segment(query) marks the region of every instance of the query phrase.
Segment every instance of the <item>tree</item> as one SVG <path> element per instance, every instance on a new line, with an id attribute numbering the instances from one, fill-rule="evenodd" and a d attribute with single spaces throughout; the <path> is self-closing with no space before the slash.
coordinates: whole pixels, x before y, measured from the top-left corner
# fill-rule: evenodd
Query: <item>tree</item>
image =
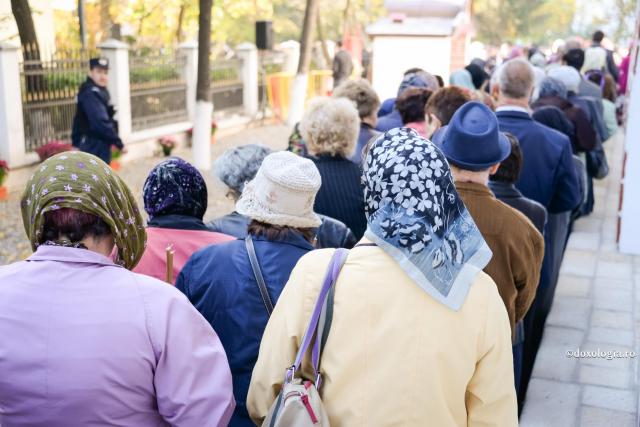
<path id="1" fill-rule="evenodd" d="M 192 145 L 193 149 L 193 156 L 195 165 L 201 169 L 208 170 L 211 168 L 211 150 L 210 146 L 213 105 L 211 101 L 210 84 L 210 66 L 211 30 L 211 13 L 213 4 L 213 0 L 199 0 L 198 62 L 197 73 L 196 100 L 196 107 Z"/>
<path id="2" fill-rule="evenodd" d="M 40 49 L 34 24 L 31 9 L 27 0 L 11 0 L 12 12 L 16 22 L 22 47 L 25 70 L 42 70 L 42 65 L 40 55 Z M 28 75 L 26 79 L 26 87 L 27 93 L 31 93 L 45 90 L 45 81 L 41 73 L 35 73 L 35 75 Z"/>
<path id="3" fill-rule="evenodd" d="M 314 25 L 316 22 L 316 17 L 318 6 L 318 0 L 307 0 L 301 38 L 300 39 L 300 54 L 297 72 L 292 85 L 290 104 L 288 116 L 288 123 L 291 127 L 300 120 L 303 113 L 307 87 L 307 81 L 311 58 L 311 51 L 313 40 Z"/>

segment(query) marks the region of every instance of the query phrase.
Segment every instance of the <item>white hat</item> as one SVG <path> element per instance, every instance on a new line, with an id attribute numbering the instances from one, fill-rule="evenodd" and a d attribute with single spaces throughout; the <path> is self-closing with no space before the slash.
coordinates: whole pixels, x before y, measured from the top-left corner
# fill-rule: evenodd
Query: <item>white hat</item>
<path id="1" fill-rule="evenodd" d="M 320 218 L 314 213 L 313 208 L 316 195 L 321 185 L 321 177 L 317 168 L 311 160 L 305 159 L 287 151 L 280 151 L 267 156 L 262 163 L 254 179 L 247 183 L 239 200 L 236 205 L 236 212 L 258 221 L 274 225 L 287 226 L 297 228 L 315 228 L 321 224 Z"/>
<path id="2" fill-rule="evenodd" d="M 580 82 L 582 78 L 579 72 L 573 67 L 564 65 L 549 70 L 547 75 L 550 77 L 562 82 L 566 86 L 567 90 L 572 92 L 577 93 L 579 88 Z"/>

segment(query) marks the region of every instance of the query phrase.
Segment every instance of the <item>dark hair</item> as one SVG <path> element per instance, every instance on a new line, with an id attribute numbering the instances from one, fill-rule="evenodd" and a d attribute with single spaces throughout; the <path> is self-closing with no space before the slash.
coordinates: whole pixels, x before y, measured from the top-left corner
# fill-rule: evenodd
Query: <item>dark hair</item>
<path id="1" fill-rule="evenodd" d="M 57 241 L 63 237 L 67 238 L 73 243 L 81 242 L 85 237 L 92 236 L 97 237 L 111 235 L 111 230 L 108 224 L 103 220 L 95 215 L 71 208 L 61 208 L 61 209 L 50 211 L 44 213 L 44 224 L 42 233 L 39 239 L 39 243 L 42 244 L 48 241 Z"/>
<path id="2" fill-rule="evenodd" d="M 604 38 L 604 33 L 600 30 L 598 30 L 594 32 L 592 37 L 592 41 L 598 43 L 602 42 L 602 41 Z"/>
<path id="3" fill-rule="evenodd" d="M 427 113 L 435 115 L 443 126 L 448 125 L 455 112 L 464 104 L 472 99 L 472 98 L 468 91 L 462 88 L 455 86 L 449 86 L 438 90 L 430 97 L 427 103 L 426 108 Z"/>
<path id="4" fill-rule="evenodd" d="M 248 227 L 248 234 L 255 236 L 263 236 L 268 240 L 272 241 L 276 240 L 280 240 L 284 238 L 290 233 L 299 233 L 308 241 L 312 243 L 316 236 L 317 229 L 313 228 L 297 228 L 286 226 L 275 225 L 262 222 L 252 219 Z"/>
<path id="5" fill-rule="evenodd" d="M 425 121 L 425 107 L 428 100 L 432 93 L 430 89 L 413 87 L 412 88 L 406 89 L 396 101 L 396 106 L 402 118 L 403 124 L 415 122 L 421 122 Z"/>
<path id="6" fill-rule="evenodd" d="M 592 82 L 596 84 L 602 88 L 603 98 L 615 103 L 616 99 L 616 86 L 612 76 L 604 72 L 598 70 L 594 70 L 590 72 L 587 72 L 586 77 Z"/>
<path id="7" fill-rule="evenodd" d="M 443 79 L 440 75 L 436 75 L 433 77 L 435 77 L 438 83 L 440 89 L 441 88 L 446 87 Z"/>
<path id="8" fill-rule="evenodd" d="M 403 75 L 406 76 L 410 74 L 414 74 L 426 71 L 421 68 L 415 67 L 413 68 L 411 68 L 405 71 Z"/>
<path id="9" fill-rule="evenodd" d="M 563 59 L 566 63 L 568 65 L 580 71 L 584 63 L 585 58 L 585 54 L 583 49 L 575 48 L 570 50 L 564 54 Z"/>
<path id="10" fill-rule="evenodd" d="M 491 181 L 510 183 L 514 183 L 518 180 L 522 166 L 522 154 L 518 140 L 515 136 L 509 133 L 505 133 L 505 135 L 509 140 L 511 147 L 511 153 L 506 159 L 502 161 L 496 173 L 490 176 Z"/>

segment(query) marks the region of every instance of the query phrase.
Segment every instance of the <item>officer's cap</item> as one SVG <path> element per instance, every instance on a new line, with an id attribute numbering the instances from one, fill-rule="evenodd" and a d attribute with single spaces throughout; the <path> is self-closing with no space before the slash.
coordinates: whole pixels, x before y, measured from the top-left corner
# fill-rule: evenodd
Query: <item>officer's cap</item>
<path id="1" fill-rule="evenodd" d="M 98 58 L 91 58 L 89 62 L 90 69 L 96 68 L 100 68 L 106 70 L 110 69 L 109 68 L 109 63 L 108 59 L 100 57 Z"/>

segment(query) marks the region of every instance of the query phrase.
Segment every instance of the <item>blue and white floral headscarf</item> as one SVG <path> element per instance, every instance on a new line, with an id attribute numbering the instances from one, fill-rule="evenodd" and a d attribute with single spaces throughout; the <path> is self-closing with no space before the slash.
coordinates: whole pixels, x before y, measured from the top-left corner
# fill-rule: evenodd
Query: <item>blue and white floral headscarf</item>
<path id="1" fill-rule="evenodd" d="M 365 236 L 374 242 L 397 261 L 405 272 L 426 292 L 438 301 L 455 310 L 461 307 L 477 273 L 485 267 L 491 259 L 492 253 L 456 191 L 447 161 L 441 152 L 430 142 L 409 128 L 395 128 L 377 138 L 369 150 L 364 167 L 363 180 L 368 227 Z"/>

